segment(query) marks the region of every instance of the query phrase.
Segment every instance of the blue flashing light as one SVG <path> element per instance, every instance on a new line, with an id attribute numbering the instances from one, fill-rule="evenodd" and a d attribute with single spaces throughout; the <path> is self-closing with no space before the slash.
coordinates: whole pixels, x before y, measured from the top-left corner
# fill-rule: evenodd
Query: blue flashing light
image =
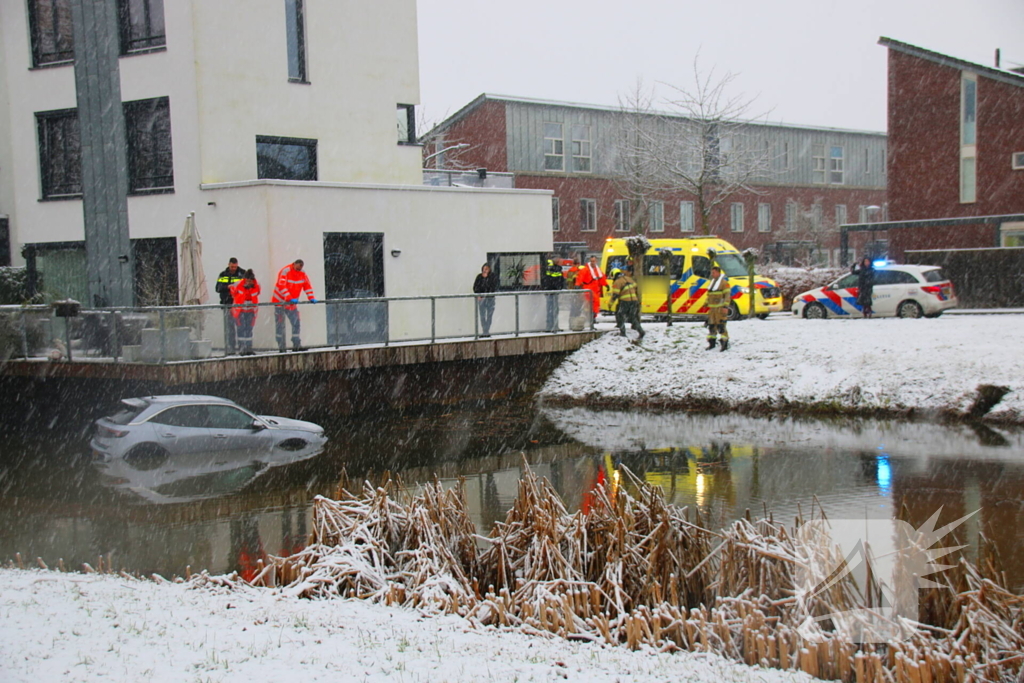
<path id="1" fill-rule="evenodd" d="M 883 454 L 877 457 L 876 466 L 876 481 L 880 492 L 887 494 L 891 488 L 891 466 L 887 454 Z"/>
<path id="2" fill-rule="evenodd" d="M 873 264 L 872 264 L 874 268 L 879 268 L 884 266 L 887 265 L 888 261 L 883 259 L 881 260 L 877 260 L 873 261 Z"/>

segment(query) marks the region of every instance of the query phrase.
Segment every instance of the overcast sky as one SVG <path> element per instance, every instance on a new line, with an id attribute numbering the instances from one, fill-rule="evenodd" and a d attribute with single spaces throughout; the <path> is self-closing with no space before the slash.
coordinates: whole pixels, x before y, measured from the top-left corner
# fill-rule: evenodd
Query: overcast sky
<path id="1" fill-rule="evenodd" d="M 1003 66 L 1024 63 L 1024 0 L 640 0 L 596 3 L 579 0 L 418 0 L 421 111 L 432 123 L 454 113 L 482 92 L 612 106 L 641 76 L 648 84 L 667 83 L 683 87 L 692 84 L 693 58 L 699 50 L 701 66 L 737 74 L 734 93 L 757 97 L 755 113 L 770 110 L 772 121 L 878 131 L 886 130 L 886 49 L 876 43 L 883 36 L 992 67 L 995 48 L 1002 48 Z"/>

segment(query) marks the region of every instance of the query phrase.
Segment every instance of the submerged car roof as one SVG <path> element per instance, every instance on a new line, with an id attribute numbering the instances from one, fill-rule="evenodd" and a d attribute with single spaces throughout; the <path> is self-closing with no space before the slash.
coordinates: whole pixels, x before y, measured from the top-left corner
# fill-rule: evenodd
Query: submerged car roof
<path id="1" fill-rule="evenodd" d="M 226 398 L 204 395 L 156 395 L 123 399 L 121 402 L 135 407 L 143 407 L 151 405 L 181 404 L 204 403 L 217 403 L 230 404 L 234 405 L 234 402 Z"/>

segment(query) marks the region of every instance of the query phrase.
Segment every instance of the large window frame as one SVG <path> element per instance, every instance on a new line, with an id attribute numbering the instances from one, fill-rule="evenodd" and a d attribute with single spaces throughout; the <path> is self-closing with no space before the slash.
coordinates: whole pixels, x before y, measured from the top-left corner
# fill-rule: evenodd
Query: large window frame
<path id="1" fill-rule="evenodd" d="M 824 184 L 827 180 L 827 176 L 826 172 L 827 164 L 825 153 L 825 144 L 812 144 L 812 182 L 819 184 Z"/>
<path id="2" fill-rule="evenodd" d="M 683 233 L 691 233 L 695 232 L 695 203 L 692 201 L 681 201 L 679 205 L 680 209 L 680 231 Z"/>
<path id="3" fill-rule="evenodd" d="M 787 232 L 792 232 L 796 230 L 799 207 L 796 201 L 792 199 L 787 199 L 785 207 L 785 228 Z"/>
<path id="4" fill-rule="evenodd" d="M 758 232 L 763 233 L 767 233 L 771 232 L 771 205 L 768 203 L 758 203 Z"/>
<path id="5" fill-rule="evenodd" d="M 257 178 L 266 179 L 318 181 L 317 154 L 318 141 L 314 139 L 256 135 Z M 269 165 L 274 163 L 278 164 L 276 168 Z M 300 163 L 305 169 L 299 169 Z M 298 158 L 305 154 L 305 159 Z M 291 160 L 285 156 L 292 156 Z"/>
<path id="6" fill-rule="evenodd" d="M 552 232 L 560 232 L 560 198 L 552 196 Z"/>
<path id="7" fill-rule="evenodd" d="M 572 162 L 572 168 L 573 172 L 582 173 L 592 173 L 592 157 L 591 126 L 587 124 L 572 124 L 571 129 L 572 138 L 571 142 Z"/>
<path id="8" fill-rule="evenodd" d="M 548 122 L 543 122 L 544 132 L 544 171 L 565 171 L 564 141 L 564 129 L 562 123 Z"/>
<path id="9" fill-rule="evenodd" d="M 173 192 L 174 186 L 173 161 L 173 144 L 169 97 L 150 98 L 123 103 L 126 131 L 130 194 L 152 194 Z"/>
<path id="10" fill-rule="evenodd" d="M 845 204 L 837 204 L 835 207 L 835 223 L 837 228 L 842 225 L 847 224 L 848 220 L 847 207 Z"/>
<path id="11" fill-rule="evenodd" d="M 628 232 L 630 229 L 630 200 L 620 199 L 614 201 L 614 232 Z"/>
<path id="12" fill-rule="evenodd" d="M 166 30 L 164 14 L 164 0 L 118 0 L 118 6 L 120 37 L 120 49 L 122 55 L 142 53 L 166 48 Z"/>
<path id="13" fill-rule="evenodd" d="M 34 67 L 52 66 L 74 63 L 74 49 L 73 26 L 70 4 L 70 0 L 28 0 L 29 20 L 33 63 Z"/>
<path id="14" fill-rule="evenodd" d="M 829 184 L 844 184 L 845 173 L 844 168 L 845 150 L 843 146 L 839 145 L 831 145 L 829 151 Z"/>
<path id="15" fill-rule="evenodd" d="M 286 45 L 289 82 L 309 84 L 307 50 L 305 35 L 306 12 L 304 6 L 304 0 L 284 0 L 285 10 Z"/>
<path id="16" fill-rule="evenodd" d="M 41 199 L 48 200 L 81 198 L 83 190 L 82 180 L 80 127 L 76 109 L 63 109 L 36 113 L 40 175 Z"/>
<path id="17" fill-rule="evenodd" d="M 960 203 L 976 203 L 977 187 L 977 129 L 978 107 L 978 75 L 964 71 L 961 75 L 960 108 L 960 140 L 959 187 Z"/>
<path id="18" fill-rule="evenodd" d="M 736 233 L 743 233 L 745 228 L 745 208 L 743 203 L 739 202 L 733 202 L 730 206 L 730 224 L 731 232 Z"/>
<path id="19" fill-rule="evenodd" d="M 597 204 L 596 199 L 586 198 L 580 198 L 580 232 L 597 232 Z"/>
<path id="20" fill-rule="evenodd" d="M 415 115 L 415 105 L 407 104 L 397 104 L 396 110 L 397 140 L 398 144 L 403 145 L 414 145 L 418 143 L 417 139 Z"/>
<path id="21" fill-rule="evenodd" d="M 653 233 L 662 233 L 665 231 L 664 208 L 664 201 L 656 200 L 649 203 L 649 218 L 648 223 L 649 231 Z"/>

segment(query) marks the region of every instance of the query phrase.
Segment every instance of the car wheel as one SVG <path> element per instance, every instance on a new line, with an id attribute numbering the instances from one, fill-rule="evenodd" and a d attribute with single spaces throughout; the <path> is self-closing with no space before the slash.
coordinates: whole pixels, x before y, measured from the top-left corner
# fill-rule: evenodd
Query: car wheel
<path id="1" fill-rule="evenodd" d="M 151 470 L 161 466 L 168 460 L 168 452 L 163 448 L 156 444 L 148 443 L 146 444 L 141 444 L 131 449 L 124 457 L 125 462 L 136 470 L 145 471 Z"/>
<path id="2" fill-rule="evenodd" d="M 819 303 L 809 303 L 804 310 L 804 319 L 823 319 L 827 318 L 827 312 L 824 306 Z"/>
<path id="3" fill-rule="evenodd" d="M 919 303 L 911 300 L 907 300 L 900 303 L 897 309 L 897 316 L 901 318 L 919 318 L 923 317 L 923 310 Z"/>
<path id="4" fill-rule="evenodd" d="M 757 318 L 761 320 L 765 320 L 769 317 L 769 313 L 763 313 L 761 314 L 757 314 Z"/>
<path id="5" fill-rule="evenodd" d="M 738 307 L 735 302 L 730 302 L 729 307 L 727 321 L 731 322 L 736 321 L 740 319 L 740 312 Z"/>

